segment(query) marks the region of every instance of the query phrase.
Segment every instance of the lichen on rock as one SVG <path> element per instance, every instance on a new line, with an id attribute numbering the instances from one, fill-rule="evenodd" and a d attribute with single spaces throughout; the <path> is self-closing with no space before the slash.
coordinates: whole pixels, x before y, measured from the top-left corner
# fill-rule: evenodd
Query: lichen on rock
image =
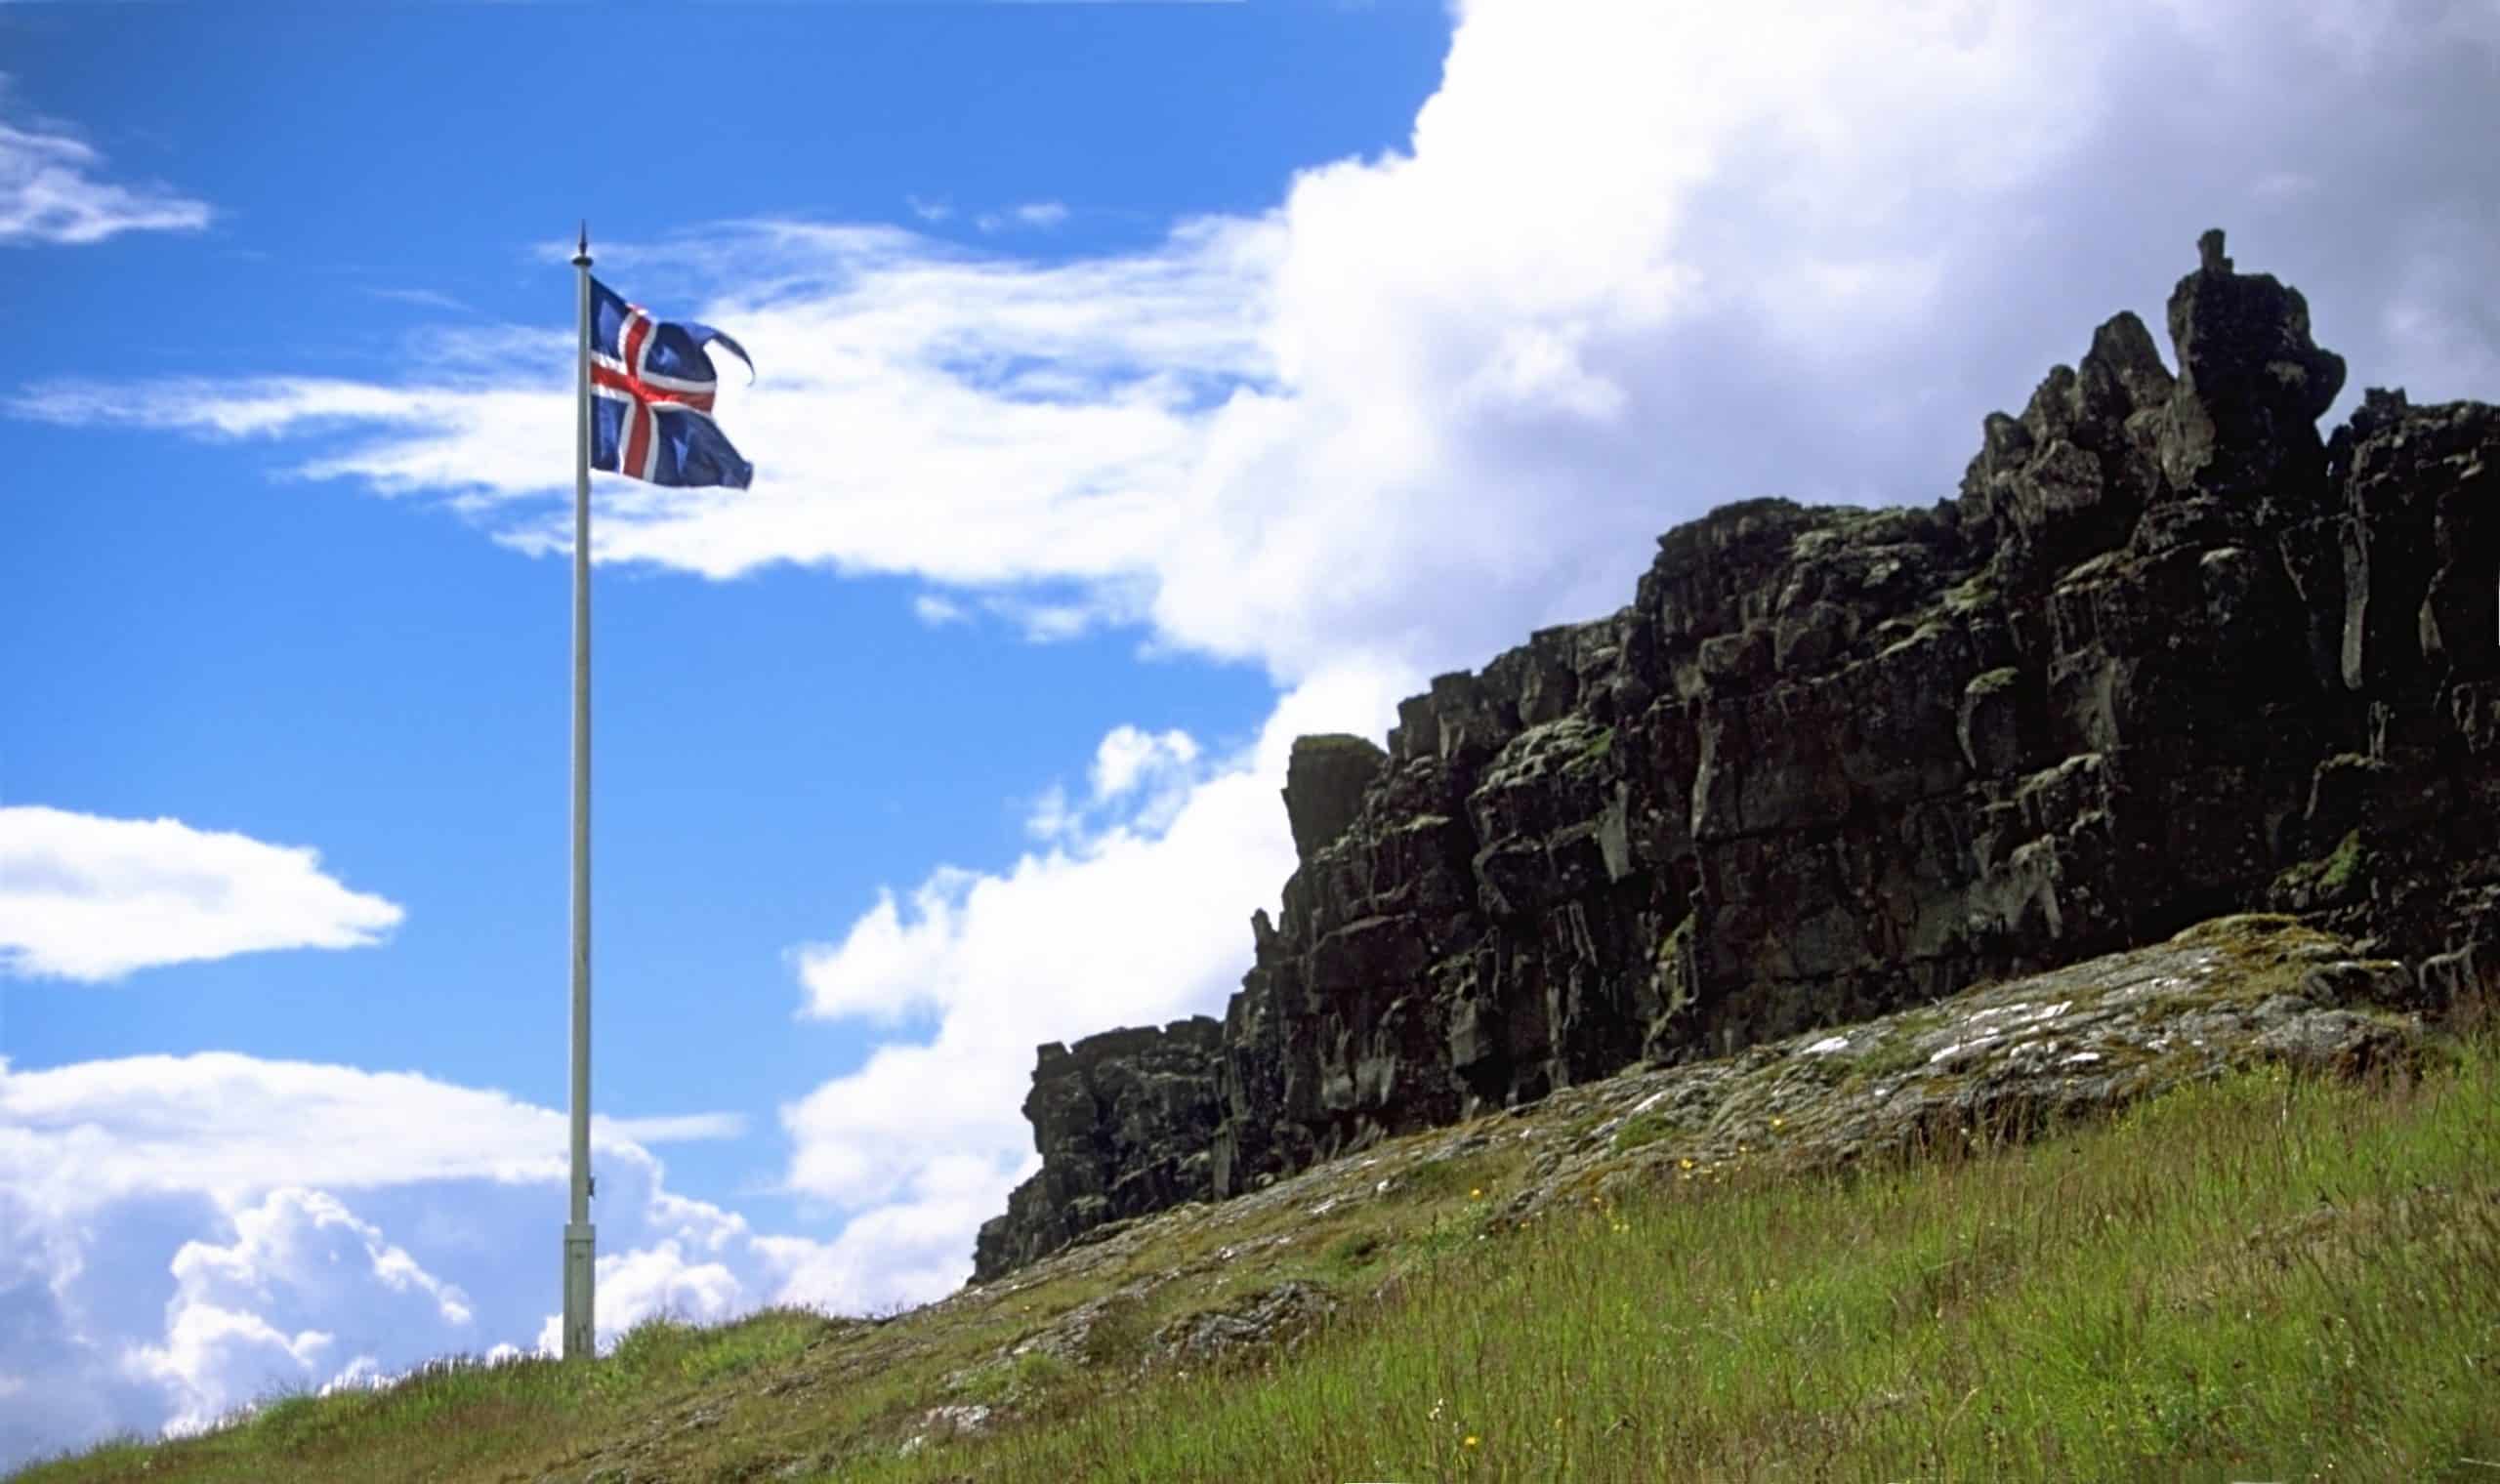
<path id="1" fill-rule="evenodd" d="M 1091 1227 L 1186 1200 L 1237 1198 L 1336 1155 L 1647 1066 L 1735 1065 L 1748 1048 L 1833 1035 L 1982 985 L 2163 943 L 2198 921 L 2271 908 L 2354 940 L 2354 959 L 2431 1005 L 2500 967 L 2500 410 L 2473 401 L 2421 408 L 2379 389 L 2327 439 L 2314 425 L 2344 384 L 2345 362 L 2312 342 L 2307 301 L 2270 275 L 2238 273 L 2215 231 L 2166 305 L 2175 373 L 2131 312 L 2102 323 L 2076 365 L 2052 368 L 2019 414 L 1988 413 L 1957 494 L 1927 509 L 1860 510 L 1749 499 L 1666 531 L 1628 606 L 1590 623 L 1554 628 L 1402 703 L 1385 750 L 1354 737 L 1304 739 L 1284 790 L 1298 856 L 1276 919 L 1253 918 L 1254 961 L 1218 1027 L 1095 1048 L 1081 1067 L 1044 1056 L 1030 1100 L 1044 1168 L 982 1233 L 978 1274 L 1029 1262 Z M 2234 1011 L 2212 1034 L 2341 1047 L 2368 1028 L 2273 1030 Z M 2131 1076 L 2116 1051 L 2081 1083 Z"/>

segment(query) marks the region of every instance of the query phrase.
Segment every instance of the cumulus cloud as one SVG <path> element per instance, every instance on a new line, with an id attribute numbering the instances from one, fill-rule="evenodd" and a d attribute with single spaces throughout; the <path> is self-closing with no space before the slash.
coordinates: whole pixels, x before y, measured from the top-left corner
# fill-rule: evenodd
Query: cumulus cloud
<path id="1" fill-rule="evenodd" d="M 676 1240 L 663 1240 L 658 1245 L 598 1258 L 595 1296 L 608 1333 L 622 1333 L 647 1317 L 658 1316 L 685 1323 L 715 1324 L 754 1305 L 758 1297 L 725 1261 L 691 1261 Z M 541 1327 L 534 1345 L 539 1354 L 561 1354 L 562 1313 L 549 1313 Z"/>
<path id="2" fill-rule="evenodd" d="M 555 1277 L 566 1166 L 564 1115 L 495 1092 L 408 1074 L 206 1053 L 116 1059 L 20 1072 L 0 1061 L 0 1466 L 114 1430 L 203 1427 L 277 1389 L 373 1384 L 443 1355 L 512 1354 L 557 1334 Z M 667 1190 L 653 1142 L 734 1134 L 733 1117 L 594 1120 L 602 1249 L 598 1335 L 604 1345 L 654 1312 L 713 1319 L 784 1298 L 821 1245 L 801 1237 L 760 1238 L 737 1214 Z"/>
<path id="3" fill-rule="evenodd" d="M 229 1244 L 196 1239 L 182 1244 L 170 1265 L 175 1284 L 160 1341 L 134 1343 L 123 1354 L 124 1371 L 160 1388 L 173 1402 L 165 1430 L 181 1432 L 202 1429 L 257 1396 L 237 1386 L 263 1375 L 318 1378 L 339 1346 L 337 1335 L 308 1326 L 289 1332 L 266 1317 L 270 1311 L 337 1323 L 349 1316 L 368 1333 L 357 1339 L 376 1341 L 392 1331 L 468 1331 L 475 1319 L 466 1294 L 432 1273 L 335 1197 L 320 1191 L 286 1186 L 226 1213 L 235 1234 Z M 371 1371 L 379 1361 L 360 1354 L 338 1375 L 347 1381 Z"/>
<path id="4" fill-rule="evenodd" d="M 1157 835 L 1173 821 L 1203 774 L 1198 743 L 1177 728 L 1153 735 L 1125 722 L 1104 735 L 1088 769 L 1088 798 L 1073 801 L 1063 783 L 1054 783 L 1041 794 L 1027 817 L 1027 832 L 1039 840 L 1064 843 L 1080 853 L 1090 853 L 1114 836 L 1091 834 L 1114 825 L 1131 834 Z"/>
<path id="5" fill-rule="evenodd" d="M 969 1274 L 972 1235 L 1038 1163 L 1020 1106 L 1038 1044 L 1219 1010 L 1249 963 L 1249 912 L 1270 908 L 1295 858 L 1277 794 L 1293 737 L 1347 724 L 1369 731 L 1385 726 L 1413 674 L 1347 665 L 1286 695 L 1255 743 L 1237 755 L 1209 760 L 1187 733 L 1115 727 L 1099 746 L 1089 779 L 1090 799 L 1106 810 L 1062 825 L 1051 843 L 997 875 L 941 867 L 904 903 L 888 891 L 840 943 L 806 946 L 797 956 L 809 1015 L 893 1026 L 913 1015 L 936 1020 L 926 1040 L 886 1040 L 861 1066 L 780 1110 L 792 1146 L 788 1184 L 847 1216 L 838 1237 L 789 1260 L 790 1291 L 814 1301 L 851 1305 L 941 1298 Z M 934 1100 L 927 1088 L 959 1090 Z"/>
<path id="6" fill-rule="evenodd" d="M 0 116 L 0 246 L 35 244 L 91 244 L 132 230 L 199 230 L 208 225 L 213 215 L 208 204 L 161 186 L 118 183 L 102 178 L 104 157 L 64 126 L 49 122 L 12 122 Z M 0 72 L 0 112 L 8 111 L 9 76 Z"/>
<path id="7" fill-rule="evenodd" d="M 854 1215 L 841 1250 L 857 1255 L 879 1230 L 897 1240 L 918 1232 L 931 1244 L 925 1260 L 959 1282 L 969 1260 L 969 1234 L 1029 1167 L 1032 1137 L 1017 1109 L 1038 1042 L 1071 1040 L 1111 1025 L 1162 1021 L 1219 1001 L 1240 969 L 1249 909 L 1272 897 L 1291 861 L 1272 794 L 1252 759 L 1195 785 L 1158 829 L 1127 816 L 1094 829 L 1071 830 L 1001 875 L 941 868 L 903 902 L 887 892 L 839 943 L 803 948 L 798 963 L 810 1015 L 894 1025 L 909 1015 L 936 1018 L 930 1040 L 885 1042 L 859 1067 L 781 1110 L 793 1146 L 790 1186 Z M 850 1280 L 854 1284 L 895 1263 L 892 1252 Z M 964 1091 L 939 1100 L 925 1095 L 935 1086 Z"/>
<path id="8" fill-rule="evenodd" d="M 96 982 L 119 978 L 139 969 L 281 948 L 347 948 L 376 944 L 404 918 L 402 908 L 379 896 L 352 890 L 322 871 L 316 849 L 268 844 L 237 833 L 199 830 L 174 819 L 137 820 L 101 817 L 41 806 L 0 806 L 0 972 Z"/>

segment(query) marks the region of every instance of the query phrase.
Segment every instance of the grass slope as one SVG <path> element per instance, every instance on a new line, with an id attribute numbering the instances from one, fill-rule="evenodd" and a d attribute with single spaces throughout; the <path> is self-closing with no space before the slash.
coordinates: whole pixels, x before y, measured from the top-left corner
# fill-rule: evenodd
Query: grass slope
<path id="1" fill-rule="evenodd" d="M 1957 1144 L 1882 1168 L 1820 1176 L 1730 1166 L 1506 1222 L 1493 1214 L 1519 1171 L 1497 1148 L 1427 1168 L 1351 1216 L 1229 1233 L 1220 1253 L 1159 1238 L 1124 1260 L 872 1322 L 779 1310 L 715 1329 L 648 1322 L 596 1365 L 444 1363 L 384 1390 L 275 1399 L 214 1432 L 162 1444 L 120 1442 L 21 1472 L 19 1481 L 777 1480 L 2500 1480 L 2500 1039 L 2483 1030 L 2447 1047 L 2429 1071 L 2360 1085 L 2253 1070 L 2167 1093 L 2109 1121 L 2006 1150 Z M 1201 1304 L 1296 1279 L 1350 1300 L 1292 1348 L 1208 1365 L 1135 1369 L 1149 1331 L 1172 1314 L 1119 1297 L 1123 1267 L 1209 1261 Z M 1020 1336 L 1092 1304 L 1074 1351 L 1005 1355 Z"/>

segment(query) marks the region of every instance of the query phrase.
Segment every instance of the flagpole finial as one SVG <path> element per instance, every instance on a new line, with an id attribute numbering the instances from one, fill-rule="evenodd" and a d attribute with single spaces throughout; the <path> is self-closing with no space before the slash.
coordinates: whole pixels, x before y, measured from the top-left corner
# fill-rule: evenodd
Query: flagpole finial
<path id="1" fill-rule="evenodd" d="M 577 244 L 577 250 L 572 260 L 573 265 L 580 268 L 589 267 L 592 261 L 587 244 L 587 227 L 585 219 L 581 225 Z"/>

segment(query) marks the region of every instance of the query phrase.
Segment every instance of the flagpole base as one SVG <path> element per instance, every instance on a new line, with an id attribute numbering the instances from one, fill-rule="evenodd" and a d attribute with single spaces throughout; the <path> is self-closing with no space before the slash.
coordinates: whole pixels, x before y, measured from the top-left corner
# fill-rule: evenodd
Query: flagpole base
<path id="1" fill-rule="evenodd" d="M 563 1319 L 562 1337 L 562 1359 L 570 1360 L 596 1357 L 593 1306 L 595 1264 L 595 1225 L 591 1223 L 569 1223 L 564 1227 Z"/>

